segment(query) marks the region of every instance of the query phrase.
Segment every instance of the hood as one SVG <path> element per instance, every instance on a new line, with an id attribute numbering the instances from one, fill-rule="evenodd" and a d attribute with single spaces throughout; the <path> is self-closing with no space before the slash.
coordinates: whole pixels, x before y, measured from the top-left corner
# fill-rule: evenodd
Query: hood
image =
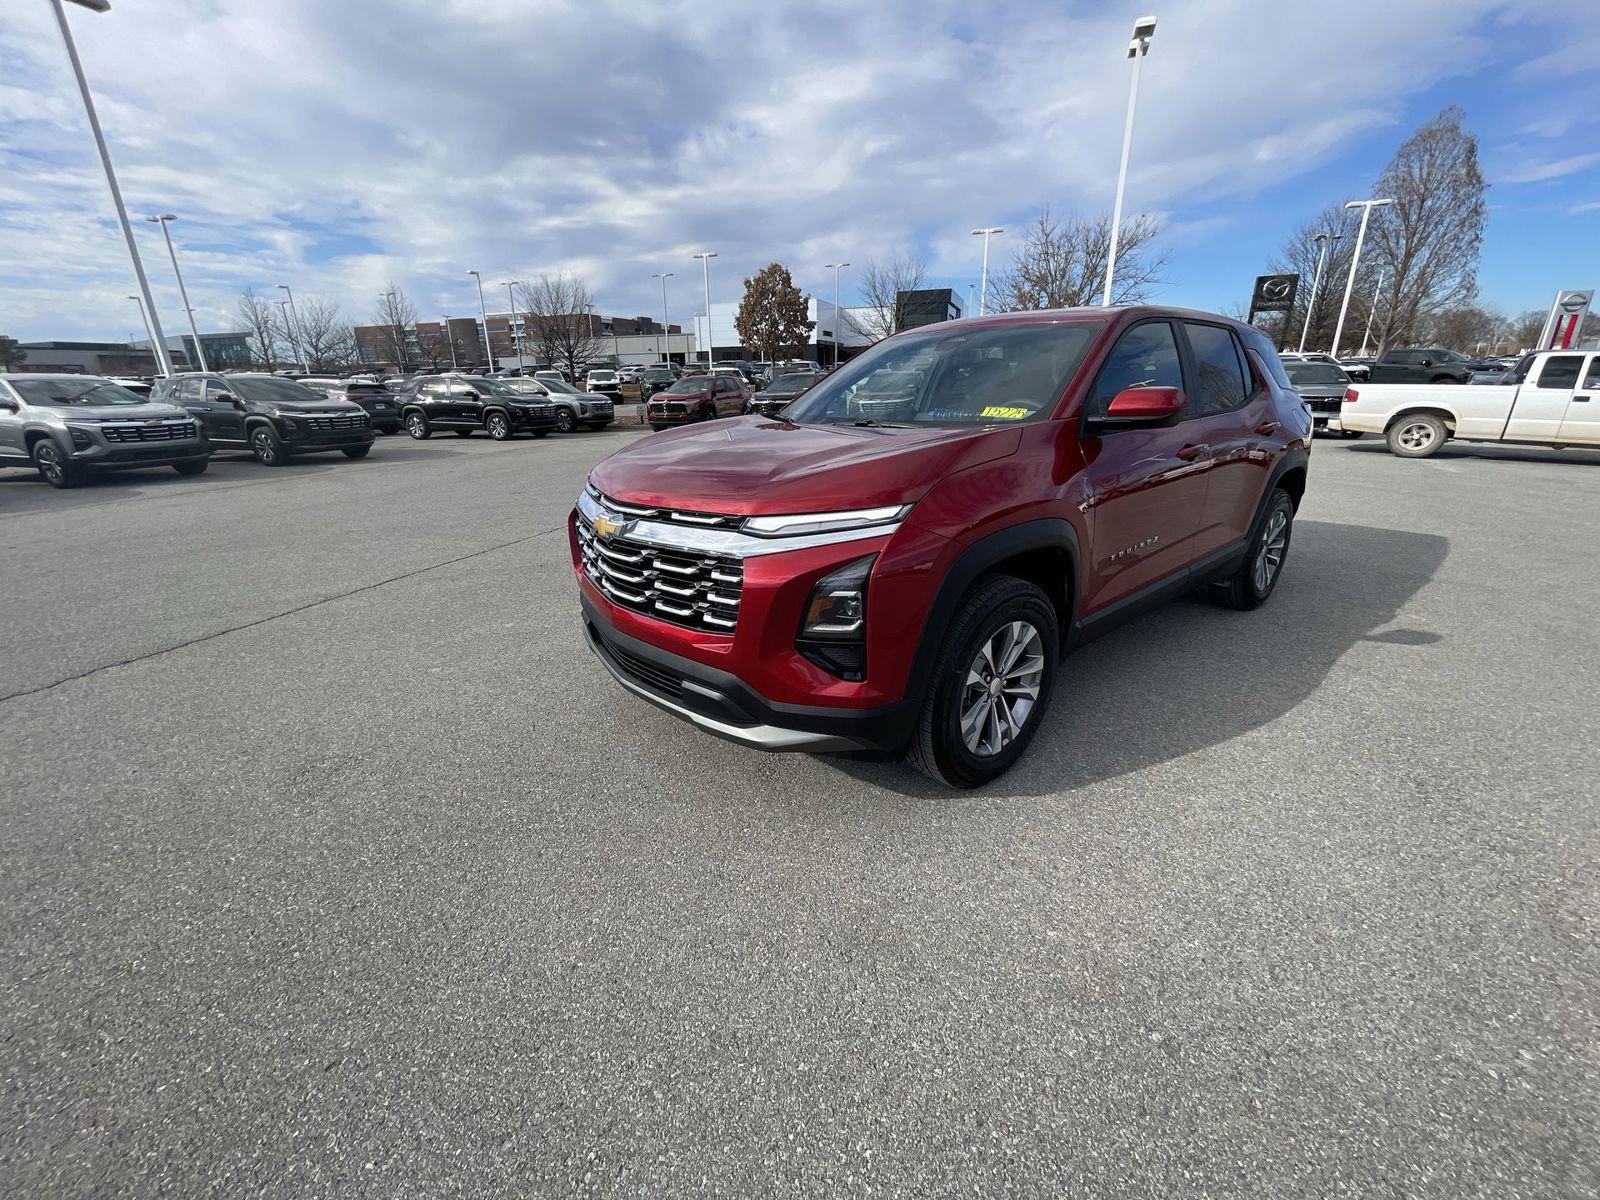
<path id="1" fill-rule="evenodd" d="M 850 426 L 799 425 L 751 415 L 687 427 L 636 441 L 597 464 L 590 477 L 596 488 L 617 499 L 651 506 L 742 515 L 763 515 L 867 508 L 916 502 L 939 480 L 954 472 L 1015 453 L 1022 435 L 1018 427 L 888 429 Z"/>
<path id="2" fill-rule="evenodd" d="M 364 411 L 359 404 L 329 397 L 330 398 L 302 401 L 288 401 L 276 400 L 253 402 L 260 407 L 273 407 L 289 413 L 302 414 L 328 414 L 341 415 Z"/>
<path id="3" fill-rule="evenodd" d="M 1294 392 L 1303 399 L 1313 399 L 1342 398 L 1350 384 L 1341 382 L 1324 384 L 1309 384 L 1295 387 Z"/>
<path id="4" fill-rule="evenodd" d="M 186 409 L 160 401 L 136 405 L 106 405 L 102 406 L 82 405 L 63 406 L 56 409 L 65 420 L 83 422 L 136 422 L 185 418 L 190 416 Z"/>

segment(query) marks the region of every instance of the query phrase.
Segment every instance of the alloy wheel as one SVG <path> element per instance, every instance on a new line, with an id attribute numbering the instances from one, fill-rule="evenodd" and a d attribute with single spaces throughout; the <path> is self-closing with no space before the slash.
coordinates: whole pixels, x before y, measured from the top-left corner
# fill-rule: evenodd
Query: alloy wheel
<path id="1" fill-rule="evenodd" d="M 276 460 L 276 449 L 270 432 L 264 427 L 260 427 L 251 435 L 252 448 L 256 456 L 263 464 L 270 465 Z"/>
<path id="2" fill-rule="evenodd" d="M 1043 641 L 1037 629 L 1027 621 L 1008 621 L 981 644 L 966 674 L 960 716 L 961 733 L 968 750 L 982 759 L 998 754 L 1019 736 L 1038 703 L 1044 670 Z"/>
<path id="3" fill-rule="evenodd" d="M 1253 580 L 1258 595 L 1266 594 L 1282 564 L 1287 542 L 1288 516 L 1280 507 L 1272 513 L 1254 565 Z"/>
<path id="4" fill-rule="evenodd" d="M 64 470 L 59 451 L 51 441 L 43 440 L 36 447 L 34 457 L 38 468 L 50 483 L 57 484 L 63 478 Z"/>
<path id="5" fill-rule="evenodd" d="M 510 435 L 510 429 L 505 417 L 498 414 L 492 414 L 487 423 L 487 431 L 494 440 L 506 440 Z"/>
<path id="6" fill-rule="evenodd" d="M 409 435 L 414 438 L 420 439 L 426 430 L 426 425 L 423 417 L 418 414 L 413 414 L 409 419 L 407 423 L 407 430 Z"/>
<path id="7" fill-rule="evenodd" d="M 1408 450 L 1417 451 L 1424 450 L 1432 444 L 1437 433 L 1431 424 L 1423 422 L 1413 422 L 1402 427 L 1398 434 L 1398 440 L 1401 446 Z"/>

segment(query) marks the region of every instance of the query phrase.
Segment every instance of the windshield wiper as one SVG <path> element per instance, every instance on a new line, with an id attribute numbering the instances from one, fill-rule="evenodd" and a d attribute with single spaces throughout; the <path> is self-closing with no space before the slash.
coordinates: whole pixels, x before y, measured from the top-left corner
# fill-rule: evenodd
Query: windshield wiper
<path id="1" fill-rule="evenodd" d="M 859 427 L 893 428 L 897 429 L 904 428 L 909 428 L 906 425 L 879 421 L 871 418 L 859 419 L 853 422 L 854 426 Z"/>

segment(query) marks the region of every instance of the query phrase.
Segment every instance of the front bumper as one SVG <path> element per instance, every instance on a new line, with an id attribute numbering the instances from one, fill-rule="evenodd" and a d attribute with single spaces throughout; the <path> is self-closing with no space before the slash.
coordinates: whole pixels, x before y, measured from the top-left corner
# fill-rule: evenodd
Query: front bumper
<path id="1" fill-rule="evenodd" d="M 653 425 L 684 425 L 702 422 L 708 419 L 699 406 L 690 407 L 687 411 L 677 412 L 660 409 L 653 405 L 646 405 L 646 422 Z"/>
<path id="2" fill-rule="evenodd" d="M 658 707 L 714 735 L 751 748 L 766 751 L 838 752 L 871 749 L 897 749 L 907 742 L 916 708 L 903 702 L 885 707 L 845 711 L 779 704 L 766 700 L 736 677 L 655 647 L 618 630 L 602 609 L 585 594 L 581 598 L 587 640 L 592 651 L 621 686 Z"/>
<path id="3" fill-rule="evenodd" d="M 207 442 L 191 440 L 163 443 L 108 446 L 97 444 L 86 449 L 77 449 L 70 456 L 71 461 L 86 467 L 109 470 L 178 465 L 210 459 L 214 448 Z"/>

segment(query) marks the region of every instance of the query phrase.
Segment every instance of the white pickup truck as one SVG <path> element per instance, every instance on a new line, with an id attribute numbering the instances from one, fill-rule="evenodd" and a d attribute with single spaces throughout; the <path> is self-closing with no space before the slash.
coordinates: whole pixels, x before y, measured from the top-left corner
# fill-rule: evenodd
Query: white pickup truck
<path id="1" fill-rule="evenodd" d="M 1600 352 L 1563 350 L 1529 354 L 1508 374 L 1506 383 L 1493 385 L 1354 384 L 1347 390 L 1336 424 L 1346 432 L 1385 434 L 1390 451 L 1402 457 L 1422 458 L 1434 453 L 1449 440 L 1600 448 Z"/>

